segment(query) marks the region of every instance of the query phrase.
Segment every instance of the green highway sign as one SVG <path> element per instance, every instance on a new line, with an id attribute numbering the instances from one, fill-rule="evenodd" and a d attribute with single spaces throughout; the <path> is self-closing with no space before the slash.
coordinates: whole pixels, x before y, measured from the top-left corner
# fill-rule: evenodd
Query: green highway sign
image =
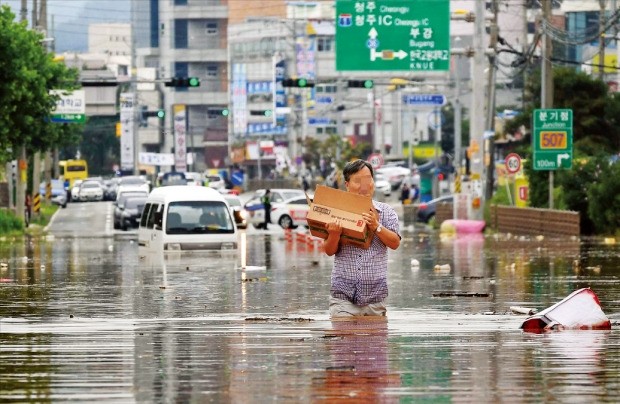
<path id="1" fill-rule="evenodd" d="M 449 71 L 450 55 L 450 9 L 449 0 L 414 0 L 408 1 L 394 0 L 361 1 L 347 0 L 336 0 L 336 71 L 384 71 L 395 70 L 418 71 Z"/>
<path id="2" fill-rule="evenodd" d="M 51 117 L 51 121 L 55 123 L 85 123 L 86 119 L 86 115 L 84 114 L 53 114 Z"/>
<path id="3" fill-rule="evenodd" d="M 573 152 L 573 114 L 571 109 L 539 109 L 534 111 L 533 138 L 533 168 L 536 170 L 545 170 L 568 169 L 572 168 Z"/>

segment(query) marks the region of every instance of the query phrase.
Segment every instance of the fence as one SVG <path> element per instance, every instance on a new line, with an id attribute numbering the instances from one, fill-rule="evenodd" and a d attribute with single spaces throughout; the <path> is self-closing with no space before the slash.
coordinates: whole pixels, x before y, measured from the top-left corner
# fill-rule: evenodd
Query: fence
<path id="1" fill-rule="evenodd" d="M 498 232 L 507 233 L 536 235 L 557 236 L 580 236 L 580 215 L 578 212 L 533 208 L 519 208 L 508 206 L 493 205 L 490 210 L 491 216 L 491 227 Z"/>
<path id="2" fill-rule="evenodd" d="M 561 236 L 574 236 L 578 237 L 580 234 L 580 215 L 578 212 L 533 208 L 518 208 L 510 206 L 496 205 L 490 206 L 490 223 L 486 224 L 497 232 L 530 235 Z M 444 221 L 453 218 L 453 206 L 450 202 L 436 205 L 436 222 L 440 224 Z"/>

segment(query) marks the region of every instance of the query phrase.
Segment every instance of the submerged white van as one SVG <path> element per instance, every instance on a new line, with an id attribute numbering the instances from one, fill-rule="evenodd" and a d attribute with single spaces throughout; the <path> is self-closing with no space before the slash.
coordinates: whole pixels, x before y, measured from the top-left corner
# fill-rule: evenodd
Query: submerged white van
<path id="1" fill-rule="evenodd" d="M 229 250 L 238 248 L 238 234 L 234 220 L 231 216 L 229 206 L 222 194 L 215 190 L 207 187 L 192 187 L 184 185 L 155 188 L 149 195 L 145 204 L 139 225 L 138 238 L 140 248 L 146 252 L 151 252 L 223 250 Z"/>

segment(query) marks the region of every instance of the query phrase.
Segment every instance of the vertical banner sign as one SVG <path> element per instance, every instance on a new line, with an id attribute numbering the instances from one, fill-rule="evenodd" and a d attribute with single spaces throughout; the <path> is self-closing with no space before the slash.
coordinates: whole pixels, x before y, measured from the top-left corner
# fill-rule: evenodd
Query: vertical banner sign
<path id="1" fill-rule="evenodd" d="M 336 0 L 336 71 L 386 71 L 395 70 L 418 71 L 448 71 L 450 66 L 450 7 L 449 0 L 414 0 L 408 1 L 394 0 L 360 1 Z"/>
<path id="2" fill-rule="evenodd" d="M 186 139 L 187 123 L 186 106 L 182 104 L 173 105 L 174 138 L 175 146 L 174 161 L 176 172 L 187 172 L 187 150 Z"/>
<path id="3" fill-rule="evenodd" d="M 247 115 L 247 87 L 246 64 L 233 64 L 232 85 L 232 107 L 233 129 L 233 133 L 238 136 L 242 136 L 246 135 L 247 131 L 248 118 Z"/>
<path id="4" fill-rule="evenodd" d="M 273 100 L 274 100 L 273 121 L 273 127 L 279 126 L 281 127 L 286 126 L 286 115 L 277 113 L 278 109 L 281 108 L 286 107 L 287 103 L 285 91 L 283 85 L 283 81 L 285 76 L 286 66 L 284 60 L 280 60 L 274 59 L 274 95 Z"/>
<path id="5" fill-rule="evenodd" d="M 134 166 L 134 142 L 133 123 L 135 115 L 134 112 L 134 93 L 120 93 L 120 112 L 121 134 L 120 142 L 121 150 L 121 170 L 133 170 Z"/>

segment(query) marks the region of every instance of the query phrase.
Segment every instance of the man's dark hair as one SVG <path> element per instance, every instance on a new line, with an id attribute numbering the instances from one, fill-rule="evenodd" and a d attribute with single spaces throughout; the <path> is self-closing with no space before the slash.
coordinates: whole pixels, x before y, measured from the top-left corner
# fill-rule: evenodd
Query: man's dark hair
<path id="1" fill-rule="evenodd" d="M 359 159 L 354 161 L 353 161 L 346 164 L 343 170 L 343 174 L 345 182 L 349 181 L 351 176 L 366 167 L 370 170 L 372 176 L 374 179 L 374 171 L 372 165 L 364 160 Z"/>

